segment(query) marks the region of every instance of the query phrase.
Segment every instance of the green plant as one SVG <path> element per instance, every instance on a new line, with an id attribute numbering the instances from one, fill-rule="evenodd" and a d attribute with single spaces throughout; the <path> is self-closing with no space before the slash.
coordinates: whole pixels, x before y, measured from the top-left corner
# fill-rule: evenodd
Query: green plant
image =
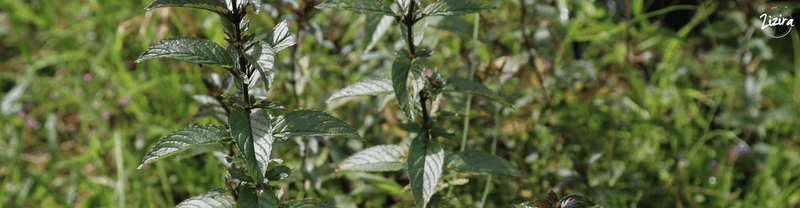
<path id="1" fill-rule="evenodd" d="M 394 18 L 399 25 L 403 39 L 406 43 L 408 49 L 396 51 L 391 71 L 391 78 L 373 78 L 362 80 L 336 92 L 329 98 L 327 102 L 344 97 L 385 94 L 393 93 L 409 122 L 404 126 L 407 131 L 417 133 L 409 145 L 381 145 L 368 148 L 354 154 L 340 164 L 336 171 L 396 171 L 406 167 L 415 204 L 426 208 L 434 193 L 444 188 L 465 184 L 469 179 L 459 178 L 457 174 L 442 174 L 447 170 L 463 173 L 490 174 L 501 174 L 522 177 L 523 173 L 511 163 L 502 158 L 476 150 L 465 150 L 465 137 L 459 152 L 446 152 L 439 141 L 439 137 L 451 139 L 456 137 L 450 130 L 436 126 L 438 116 L 451 113 L 440 111 L 444 93 L 460 92 L 480 95 L 503 105 L 512 107 L 505 99 L 482 84 L 471 80 L 455 77 L 446 77 L 435 70 L 426 69 L 423 62 L 434 53 L 433 49 L 422 48 L 420 44 L 431 16 L 453 16 L 480 12 L 494 7 L 488 0 L 443 0 L 423 7 L 421 1 L 409 0 L 382 1 L 364 0 L 328 0 L 321 3 L 317 8 L 341 8 L 369 15 L 366 34 L 374 34 L 378 28 L 388 28 L 391 22 L 381 21 L 383 15 Z M 371 35 L 370 48 L 380 36 Z M 469 122 L 465 122 L 465 135 Z"/>
<path id="2" fill-rule="evenodd" d="M 270 186 L 270 182 L 286 179 L 293 169 L 281 164 L 282 160 L 271 156 L 273 144 L 295 136 L 330 136 L 339 135 L 351 138 L 362 139 L 356 130 L 337 118 L 323 112 L 311 110 L 296 110 L 274 118 L 267 110 L 285 108 L 279 104 L 262 97 L 270 90 L 275 74 L 274 54 L 295 44 L 285 21 L 277 25 L 262 39 L 257 38 L 255 33 L 246 34 L 250 23 L 244 19 L 248 5 L 256 15 L 261 5 L 261 0 L 157 0 L 145 8 L 172 7 L 187 7 L 213 11 L 221 16 L 229 46 L 225 48 L 209 40 L 189 37 L 170 38 L 153 45 L 142 54 L 137 61 L 155 58 L 170 58 L 200 64 L 219 66 L 230 72 L 223 79 L 213 73 L 210 79 L 202 79 L 210 95 L 194 97 L 201 103 L 200 116 L 211 115 L 226 126 L 210 124 L 190 126 L 171 133 L 156 144 L 143 159 L 140 168 L 157 160 L 192 148 L 209 145 L 222 145 L 228 147 L 226 161 L 231 164 L 227 167 L 226 189 L 215 189 L 205 194 L 190 198 L 180 203 L 177 207 L 191 206 L 214 207 L 297 207 L 306 206 L 323 207 L 331 205 L 312 199 L 280 200 L 283 190 L 275 190 Z M 261 82 L 264 90 L 258 87 Z"/>

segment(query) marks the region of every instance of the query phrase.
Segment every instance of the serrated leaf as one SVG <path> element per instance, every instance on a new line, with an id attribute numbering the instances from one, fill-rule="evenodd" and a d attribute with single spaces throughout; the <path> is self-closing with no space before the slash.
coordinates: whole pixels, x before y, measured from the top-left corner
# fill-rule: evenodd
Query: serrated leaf
<path id="1" fill-rule="evenodd" d="M 286 19 L 275 26 L 273 28 L 267 36 L 263 41 L 268 42 L 274 50 L 274 54 L 278 52 L 296 44 L 296 42 L 291 35 L 287 26 Z"/>
<path id="2" fill-rule="evenodd" d="M 435 190 L 436 185 L 441 176 L 444 158 L 444 151 L 440 145 L 426 139 L 421 135 L 412 141 L 407 159 L 408 167 L 408 172 L 412 194 L 416 204 L 425 207 L 429 201 Z"/>
<path id="3" fill-rule="evenodd" d="M 230 67 L 234 62 L 234 60 L 229 52 L 224 48 L 211 41 L 203 39 L 190 37 L 179 37 L 164 40 L 148 48 L 135 62 L 138 63 L 142 60 L 157 58 L 170 58 L 189 62 L 191 63 L 212 65 L 224 67 Z"/>
<path id="4" fill-rule="evenodd" d="M 284 138 L 295 136 L 335 136 L 339 135 L 354 139 L 363 140 L 355 129 L 343 121 L 331 115 L 324 112 L 313 110 L 297 110 L 280 116 L 273 121 L 274 136 Z"/>
<path id="5" fill-rule="evenodd" d="M 286 166 L 284 165 L 280 165 L 271 169 L 266 172 L 266 177 L 267 177 L 269 181 L 275 181 L 282 180 L 290 176 L 292 170 Z"/>
<path id="6" fill-rule="evenodd" d="M 345 159 L 336 169 L 336 171 L 352 170 L 353 171 L 368 171 L 372 172 L 379 171 L 395 171 L 403 168 L 403 164 L 400 157 L 405 155 L 405 150 L 401 147 L 397 145 L 378 145 L 360 151 Z"/>
<path id="7" fill-rule="evenodd" d="M 221 14 L 228 14 L 233 12 L 227 7 L 225 0 L 156 0 L 146 7 L 144 9 L 149 10 L 154 8 L 165 7 L 184 7 L 191 8 L 202 9 L 214 12 Z"/>
<path id="8" fill-rule="evenodd" d="M 423 14 L 431 16 L 445 16 L 460 15 L 480 12 L 489 9 L 493 8 L 492 2 L 488 0 L 442 0 L 438 2 L 427 6 L 422 12 Z"/>
<path id="9" fill-rule="evenodd" d="M 364 51 L 368 51 L 372 49 L 391 26 L 395 19 L 389 16 L 370 15 L 366 15 L 366 22 L 364 26 L 365 35 L 364 38 L 364 42 L 368 43 L 364 49 Z"/>
<path id="10" fill-rule="evenodd" d="M 315 7 L 319 9 L 326 8 L 339 8 L 349 10 L 356 12 L 360 14 L 374 14 L 381 15 L 394 16 L 395 15 L 390 6 L 383 1 L 377 0 L 326 0 Z"/>
<path id="11" fill-rule="evenodd" d="M 400 106 L 408 117 L 410 121 L 414 121 L 415 116 L 413 112 L 413 105 L 408 91 L 408 87 L 407 83 L 412 59 L 406 54 L 400 54 L 395 60 L 392 66 L 392 84 L 395 94 Z"/>
<path id="12" fill-rule="evenodd" d="M 465 150 L 467 151 L 456 152 L 448 154 L 448 168 L 452 169 L 458 172 L 467 173 L 492 174 L 499 174 L 513 176 L 524 177 L 523 173 L 515 166 L 508 161 L 495 155 L 489 154 L 484 152 L 473 150 Z"/>
<path id="13" fill-rule="evenodd" d="M 244 157 L 252 177 L 259 182 L 263 181 L 265 169 L 267 169 L 274 140 L 270 123 L 270 116 L 266 111 L 259 109 L 252 109 L 249 115 L 245 109 L 241 108 L 235 108 L 232 112 L 228 122 L 231 129 L 231 134 L 236 142 L 241 153 Z"/>
<path id="14" fill-rule="evenodd" d="M 342 89 L 336 92 L 328 98 L 327 103 L 340 98 L 356 96 L 375 95 L 387 94 L 393 92 L 392 84 L 392 80 L 388 78 L 370 78 L 361 80 Z"/>
<path id="15" fill-rule="evenodd" d="M 450 77 L 446 79 L 446 84 L 442 90 L 443 91 L 448 91 L 465 92 L 479 95 L 504 105 L 508 107 L 514 107 L 498 94 L 494 92 L 489 89 L 484 85 L 480 83 L 465 79 L 456 77 Z"/>
<path id="16" fill-rule="evenodd" d="M 294 200 L 288 201 L 281 203 L 281 207 L 286 208 L 334 208 L 336 207 L 330 204 L 330 203 L 313 199 L 297 199 L 299 200 Z"/>
<path id="17" fill-rule="evenodd" d="M 227 133 L 227 130 L 223 127 L 215 125 L 199 125 L 181 129 L 171 133 L 158 142 L 144 157 L 141 164 L 138 168 L 139 170 L 145 165 L 153 162 L 158 159 L 172 155 L 191 148 L 216 143 L 218 139 Z"/>
<path id="18" fill-rule="evenodd" d="M 261 0 L 247 0 L 250 2 L 252 11 L 255 13 L 253 14 L 259 14 L 259 13 L 261 6 Z"/>
<path id="19" fill-rule="evenodd" d="M 235 207 L 236 202 L 230 194 L 218 189 L 214 189 L 205 194 L 197 195 L 183 201 L 174 207 L 177 208 L 195 208 L 199 207 L 206 208 L 231 208 Z"/>
<path id="20" fill-rule="evenodd" d="M 246 51 L 245 57 L 258 72 L 258 75 L 264 84 L 265 88 L 268 93 L 271 88 L 274 78 L 275 74 L 274 63 L 274 59 L 275 51 L 266 43 L 261 41 Z"/>

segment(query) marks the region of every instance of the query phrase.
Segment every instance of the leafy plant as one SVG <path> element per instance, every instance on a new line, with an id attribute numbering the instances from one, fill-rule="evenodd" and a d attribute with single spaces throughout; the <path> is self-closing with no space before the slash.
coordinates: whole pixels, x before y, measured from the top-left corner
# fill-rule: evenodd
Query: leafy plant
<path id="1" fill-rule="evenodd" d="M 473 150 L 454 152 L 445 151 L 438 137 L 453 137 L 449 130 L 436 126 L 438 115 L 442 114 L 439 107 L 444 93 L 459 92 L 479 95 L 511 108 L 509 102 L 482 84 L 471 80 L 455 77 L 446 77 L 435 70 L 426 69 L 423 62 L 434 53 L 433 49 L 420 48 L 420 44 L 431 16 L 448 16 L 475 13 L 493 8 L 492 2 L 485 0 L 443 0 L 423 7 L 420 1 L 410 0 L 381 1 L 365 0 L 327 0 L 316 6 L 320 8 L 337 8 L 355 11 L 357 13 L 370 15 L 369 19 L 377 20 L 380 22 L 368 21 L 365 34 L 379 34 L 369 36 L 369 49 L 392 22 L 385 22 L 376 16 L 386 16 L 395 19 L 400 26 L 402 37 L 406 42 L 407 48 L 395 52 L 395 59 L 391 68 L 391 78 L 370 78 L 357 82 L 334 93 L 327 101 L 353 96 L 374 95 L 393 93 L 407 118 L 406 130 L 417 134 L 407 147 L 402 145 L 381 145 L 365 149 L 349 157 L 339 165 L 337 171 L 396 171 L 407 167 L 411 191 L 415 202 L 418 206 L 426 207 L 435 193 L 443 188 L 467 180 L 451 176 L 443 179 L 443 172 L 448 169 L 459 173 L 498 174 L 520 177 L 525 175 L 511 163 L 495 155 Z M 438 181 L 446 179 L 450 181 L 443 184 Z"/>
<path id="2" fill-rule="evenodd" d="M 191 37 L 170 38 L 148 48 L 137 61 L 155 58 L 170 58 L 198 64 L 212 65 L 224 68 L 230 73 L 223 78 L 213 73 L 209 79 L 202 79 L 210 95 L 197 95 L 193 98 L 202 104 L 198 112 L 199 117 L 211 115 L 226 126 L 210 124 L 192 126 L 175 131 L 162 139 L 145 156 L 139 168 L 165 157 L 200 146 L 215 145 L 228 146 L 226 161 L 231 164 L 227 167 L 226 189 L 214 189 L 205 194 L 192 197 L 180 203 L 177 207 L 329 207 L 329 204 L 312 199 L 280 200 L 283 190 L 274 190 L 269 183 L 285 179 L 291 172 L 291 168 L 281 164 L 282 160 L 271 156 L 273 144 L 295 136 L 333 136 L 338 135 L 356 139 L 362 139 L 356 130 L 341 120 L 321 111 L 309 110 L 297 110 L 275 117 L 268 111 L 285 108 L 280 104 L 266 100 L 265 94 L 270 90 L 276 71 L 274 54 L 294 45 L 294 39 L 290 34 L 285 21 L 278 24 L 263 38 L 257 39 L 255 33 L 246 34 L 249 29 L 249 21 L 244 20 L 248 5 L 256 15 L 261 5 L 261 0 L 156 0 L 145 9 L 150 9 L 162 7 L 185 7 L 207 10 L 220 14 L 229 46 L 223 47 L 209 40 Z"/>

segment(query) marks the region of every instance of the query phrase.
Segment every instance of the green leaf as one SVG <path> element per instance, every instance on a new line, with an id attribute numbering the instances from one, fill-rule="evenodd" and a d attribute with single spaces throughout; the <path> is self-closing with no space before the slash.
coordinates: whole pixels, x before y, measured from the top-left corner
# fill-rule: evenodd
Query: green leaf
<path id="1" fill-rule="evenodd" d="M 324 112 L 313 110 L 295 110 L 297 111 L 290 112 L 276 118 L 273 123 L 274 136 L 284 138 L 295 136 L 334 136 L 339 135 L 354 139 L 363 140 L 355 129 L 343 121 L 331 115 Z"/>
<path id="2" fill-rule="evenodd" d="M 395 14 L 392 10 L 390 6 L 383 1 L 375 0 L 326 0 L 315 7 L 319 9 L 326 8 L 339 8 L 349 10 L 356 12 L 360 14 L 374 14 L 381 15 L 394 16 Z"/>
<path id="3" fill-rule="evenodd" d="M 368 51 L 372 49 L 391 26 L 395 19 L 389 16 L 371 15 L 366 15 L 366 22 L 364 26 L 365 33 L 364 40 L 365 43 L 368 43 L 364 49 L 364 51 Z"/>
<path id="4" fill-rule="evenodd" d="M 427 6 L 422 12 L 423 14 L 431 16 L 445 16 L 460 15 L 480 12 L 494 7 L 490 0 L 442 0 L 438 2 Z"/>
<path id="5" fill-rule="evenodd" d="M 409 73 L 411 66 L 411 59 L 407 53 L 401 53 L 395 60 L 392 66 L 392 81 L 395 94 L 400 106 L 408 117 L 410 121 L 414 121 L 413 104 L 412 104 L 408 90 L 408 86 L 407 84 Z"/>
<path id="6" fill-rule="evenodd" d="M 214 189 L 205 194 L 197 195 L 183 201 L 174 207 L 177 208 L 195 208 L 199 207 L 208 208 L 232 208 L 235 206 L 236 202 L 230 194 L 220 189 Z"/>
<path id="7" fill-rule="evenodd" d="M 275 181 L 282 180 L 290 176 L 292 170 L 286 166 L 284 165 L 281 165 L 274 167 L 266 172 L 266 177 L 267 177 L 269 181 Z"/>
<path id="8" fill-rule="evenodd" d="M 288 201 L 281 203 L 281 207 L 286 208 L 334 208 L 336 207 L 327 202 L 320 201 L 313 199 L 297 199 L 299 200 L 294 200 Z"/>
<path id="9" fill-rule="evenodd" d="M 508 107 L 514 107 L 498 94 L 492 91 L 487 87 L 480 83 L 465 79 L 456 77 L 450 77 L 446 79 L 446 84 L 442 90 L 443 91 L 450 91 L 465 92 L 479 95 L 504 105 Z"/>
<path id="10" fill-rule="evenodd" d="M 403 168 L 403 164 L 400 156 L 406 156 L 405 149 L 398 145 L 378 145 L 360 151 L 345 159 L 336 169 L 336 171 L 352 170 L 355 171 L 369 171 L 373 172 L 378 171 L 395 171 Z"/>
<path id="11" fill-rule="evenodd" d="M 231 176 L 233 178 L 237 179 L 241 181 L 253 183 L 254 182 L 252 178 L 248 174 L 242 167 L 238 167 L 230 169 L 229 168 L 228 172 Z"/>
<path id="12" fill-rule="evenodd" d="M 239 198 L 237 202 L 237 208 L 252 208 L 257 207 L 258 203 L 258 198 L 256 195 L 256 189 L 248 184 L 244 185 L 242 185 L 238 187 L 238 194 Z"/>
<path id="13" fill-rule="evenodd" d="M 262 182 L 264 177 L 264 171 L 267 169 L 274 140 L 270 123 L 270 116 L 266 111 L 259 109 L 252 109 L 249 115 L 245 109 L 241 108 L 235 108 L 232 112 L 228 122 L 231 129 L 231 134 L 236 142 L 241 153 L 244 157 L 252 177 L 258 182 Z"/>
<path id="14" fill-rule="evenodd" d="M 158 142 L 144 157 L 141 164 L 138 168 L 139 170 L 145 165 L 153 162 L 158 159 L 172 155 L 194 147 L 217 143 L 217 140 L 227 133 L 227 130 L 223 127 L 215 125 L 199 125 L 181 129 L 171 133 Z"/>
<path id="15" fill-rule="evenodd" d="M 278 206 L 278 200 L 274 192 L 271 188 L 264 188 L 266 189 L 259 190 L 257 195 L 258 197 L 258 207 L 261 208 L 277 208 Z"/>
<path id="16" fill-rule="evenodd" d="M 184 7 L 191 8 L 202 9 L 222 14 L 228 14 L 233 12 L 229 9 L 224 0 L 156 0 L 144 9 L 149 10 L 154 8 L 165 7 Z"/>
<path id="17" fill-rule="evenodd" d="M 170 58 L 185 61 L 192 63 L 212 65 L 224 67 L 230 67 L 234 62 L 234 60 L 230 53 L 222 47 L 213 42 L 208 40 L 190 37 L 179 37 L 164 40 L 148 48 L 135 62 L 138 63 L 143 60 L 157 58 Z"/>
<path id="18" fill-rule="evenodd" d="M 274 63 L 274 57 L 275 53 L 271 46 L 264 42 L 260 42 L 252 47 L 246 51 L 245 57 L 258 72 L 258 75 L 253 75 L 252 80 L 256 76 L 260 77 L 264 85 L 267 92 L 271 89 L 272 83 L 274 79 L 275 74 Z"/>
<path id="19" fill-rule="evenodd" d="M 331 95 L 326 102 L 329 103 L 332 101 L 340 98 L 356 96 L 375 95 L 387 94 L 393 92 L 392 85 L 392 80 L 388 78 L 384 78 L 370 78 L 361 80 L 338 91 Z"/>
<path id="20" fill-rule="evenodd" d="M 447 167 L 458 172 L 467 173 L 492 174 L 499 174 L 512 176 L 523 177 L 523 173 L 515 166 L 508 161 L 495 155 L 490 154 L 474 150 L 466 150 L 466 151 L 450 153 L 447 158 L 449 162 Z"/>
<path id="21" fill-rule="evenodd" d="M 429 141 L 421 135 L 412 141 L 407 159 L 409 179 L 413 197 L 417 205 L 426 206 L 434 192 L 439 179 L 440 179 L 444 160 L 444 152 L 441 146 L 431 141 Z"/>
<path id="22" fill-rule="evenodd" d="M 285 20 L 275 26 L 272 30 L 263 41 L 268 42 L 274 50 L 274 54 L 278 52 L 296 44 L 296 42 L 289 32 L 290 31 Z"/>

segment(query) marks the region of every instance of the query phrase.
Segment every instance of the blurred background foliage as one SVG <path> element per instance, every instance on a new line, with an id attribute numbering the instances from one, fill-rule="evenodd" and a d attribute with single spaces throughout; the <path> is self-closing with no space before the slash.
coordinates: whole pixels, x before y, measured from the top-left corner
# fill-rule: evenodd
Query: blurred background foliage
<path id="1" fill-rule="evenodd" d="M 425 65 L 446 75 L 467 77 L 470 63 L 478 64 L 475 79 L 500 92 L 514 104 L 514 109 L 501 108 L 482 98 L 474 96 L 467 148 L 488 152 L 495 128 L 499 133 L 498 155 L 516 164 L 527 177 L 496 176 L 486 206 L 504 207 L 545 197 L 550 186 L 561 196 L 572 194 L 586 195 L 606 207 L 800 207 L 800 39 L 795 29 L 784 38 L 770 38 L 761 31 L 759 15 L 774 5 L 796 14 L 800 3 L 751 0 L 722 1 L 608 0 L 495 0 L 496 9 L 480 13 L 480 30 L 475 57 L 471 60 L 473 15 L 432 20 L 421 44 L 436 51 Z M 168 133 L 191 124 L 215 123 L 210 117 L 192 121 L 200 105 L 192 96 L 207 93 L 199 78 L 224 70 L 163 59 L 134 64 L 138 55 L 155 42 L 169 37 L 192 36 L 224 43 L 219 16 L 210 12 L 178 8 L 142 10 L 151 0 L 113 1 L 83 0 L 0 1 L 0 158 L 0 207 L 169 207 L 187 198 L 224 185 L 218 157 L 204 153 L 214 149 L 189 152 L 136 170 L 147 150 Z M 254 31 L 266 30 L 286 18 L 301 43 L 290 52 L 277 55 L 279 74 L 269 97 L 290 109 L 322 109 L 358 128 L 366 142 L 336 138 L 299 138 L 278 144 L 274 153 L 295 170 L 289 178 L 275 185 L 286 190 L 283 198 L 314 198 L 335 203 L 339 207 L 413 207 L 406 173 L 333 172 L 337 163 L 358 150 L 380 144 L 396 144 L 408 140 L 399 106 L 380 97 L 344 99 L 331 103 L 324 102 L 333 92 L 365 77 L 388 76 L 393 51 L 404 45 L 396 25 L 371 49 L 362 28 L 369 19 L 351 12 L 314 9 L 315 0 L 276 0 L 264 4 L 263 13 L 249 16 Z M 454 189 L 454 197 L 435 194 L 431 207 L 472 207 L 480 198 L 486 177 L 471 176 L 469 182 Z M 451 95 L 442 109 L 457 113 L 438 117 L 440 125 L 461 133 L 465 98 Z M 457 140 L 444 140 L 445 149 L 457 150 Z"/>

